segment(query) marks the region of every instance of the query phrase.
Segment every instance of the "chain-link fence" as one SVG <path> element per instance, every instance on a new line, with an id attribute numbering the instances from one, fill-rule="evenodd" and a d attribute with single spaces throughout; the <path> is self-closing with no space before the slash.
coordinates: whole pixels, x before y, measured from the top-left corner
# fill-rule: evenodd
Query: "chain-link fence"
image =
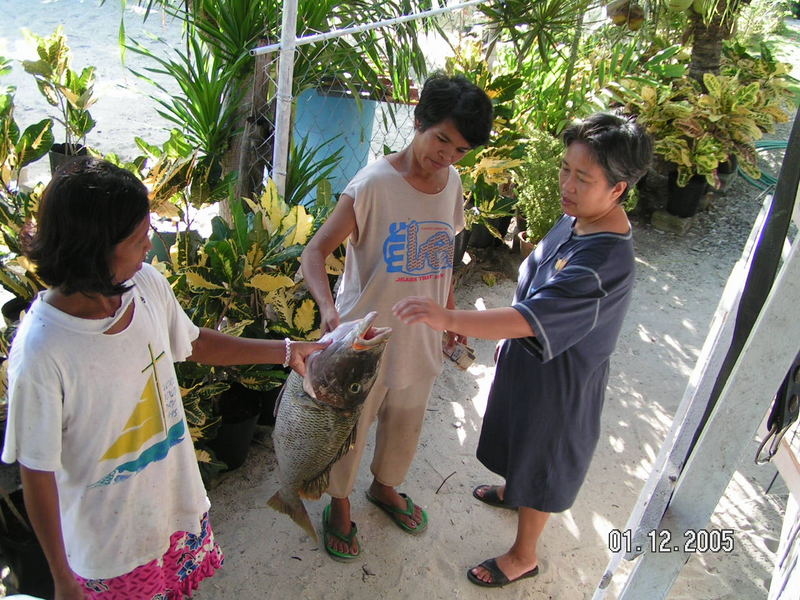
<path id="1" fill-rule="evenodd" d="M 273 178 L 289 203 L 314 201 L 318 193 L 339 194 L 359 169 L 384 154 L 402 149 L 410 143 L 414 133 L 413 109 L 426 74 L 445 65 L 445 56 L 451 55 L 465 36 L 475 36 L 479 26 L 474 7 L 484 0 L 473 1 L 414 13 L 400 18 L 359 22 L 356 14 L 337 30 L 319 31 L 309 24 L 314 19 L 306 14 L 283 15 L 283 31 L 303 31 L 300 37 L 282 35 L 282 41 L 254 50 L 257 62 L 251 95 L 252 110 L 243 139 L 241 166 L 249 169 L 254 185 L 260 173 Z M 291 3 L 287 1 L 285 10 L 292 11 Z"/>

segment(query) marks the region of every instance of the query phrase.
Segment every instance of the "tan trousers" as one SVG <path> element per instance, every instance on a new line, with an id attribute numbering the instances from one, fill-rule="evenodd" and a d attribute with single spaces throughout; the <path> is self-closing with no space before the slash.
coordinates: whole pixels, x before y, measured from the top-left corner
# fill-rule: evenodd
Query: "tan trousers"
<path id="1" fill-rule="evenodd" d="M 390 389 L 376 382 L 365 402 L 358 422 L 354 447 L 332 467 L 328 491 L 331 496 L 338 498 L 348 497 L 352 492 L 370 427 L 377 417 L 375 450 L 370 470 L 377 481 L 387 486 L 398 487 L 404 480 L 415 454 L 431 390 L 436 376 L 421 380 L 403 389 Z"/>

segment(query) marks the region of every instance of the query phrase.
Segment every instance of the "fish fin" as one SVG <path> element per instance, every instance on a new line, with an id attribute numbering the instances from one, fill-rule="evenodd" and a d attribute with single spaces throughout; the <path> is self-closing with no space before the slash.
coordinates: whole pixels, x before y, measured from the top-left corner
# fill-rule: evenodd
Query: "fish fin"
<path id="1" fill-rule="evenodd" d="M 357 421 L 348 437 L 331 461 L 315 478 L 307 481 L 302 485 L 299 491 L 301 497 L 314 500 L 319 499 L 323 493 L 327 490 L 329 483 L 330 470 L 335 463 L 348 453 L 355 442 L 357 426 L 356 428 Z"/>
<path id="2" fill-rule="evenodd" d="M 329 483 L 330 470 L 333 463 L 331 463 L 317 477 L 304 483 L 304 484 L 299 491 L 301 498 L 313 500 L 318 500 L 325 491 L 327 490 Z"/>
<path id="3" fill-rule="evenodd" d="M 299 526 L 305 531 L 318 543 L 318 535 L 310 520 L 309 516 L 305 507 L 301 500 L 294 503 L 286 502 L 281 495 L 280 489 L 267 502 L 268 506 L 281 513 L 286 514 Z"/>

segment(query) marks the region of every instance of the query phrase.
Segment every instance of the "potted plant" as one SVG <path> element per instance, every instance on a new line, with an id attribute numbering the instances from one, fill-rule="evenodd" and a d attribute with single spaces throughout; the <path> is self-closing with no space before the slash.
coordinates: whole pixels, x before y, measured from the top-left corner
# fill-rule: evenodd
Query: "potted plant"
<path id="1" fill-rule="evenodd" d="M 760 85 L 756 80 L 743 85 L 736 76 L 715 75 L 705 72 L 702 86 L 691 79 L 654 86 L 649 82 L 627 81 L 617 88 L 618 96 L 623 101 L 628 112 L 637 116 L 638 120 L 654 138 L 654 153 L 673 166 L 673 192 L 668 199 L 667 210 L 678 216 L 693 216 L 706 185 L 719 188 L 718 168 L 733 157 L 738 161 L 739 168 L 753 178 L 761 177 L 756 161 L 755 142 L 777 121 L 789 119 L 787 115 L 766 96 L 762 94 Z M 692 188 L 697 190 L 695 199 L 687 191 Z"/>
<path id="2" fill-rule="evenodd" d="M 71 156 L 86 154 L 86 136 L 96 124 L 88 110 L 96 100 L 93 95 L 93 88 L 95 80 L 94 67 L 86 67 L 79 73 L 70 68 L 71 54 L 61 25 L 50 36 L 43 38 L 29 32 L 25 32 L 36 45 L 38 60 L 22 61 L 24 70 L 34 76 L 38 88 L 48 103 L 58 109 L 56 121 L 64 127 L 65 143 L 53 144 L 51 150 L 51 167 L 53 171 Z"/>
<path id="3" fill-rule="evenodd" d="M 47 118 L 21 130 L 15 119 L 14 88 L 9 87 L 0 92 L 0 268 L 0 284 L 15 297 L 3 306 L 3 314 L 7 321 L 12 322 L 17 320 L 21 311 L 25 310 L 37 292 L 44 288 L 31 264 L 22 254 L 21 239 L 34 216 L 41 188 L 23 192 L 19 186 L 20 173 L 23 168 L 37 160 L 47 153 L 53 142 L 52 121 Z M 7 71 L 10 62 L 0 56 L 0 74 Z"/>
<path id="4" fill-rule="evenodd" d="M 466 228 L 470 230 L 469 245 L 476 247 L 487 247 L 493 239 L 502 240 L 514 211 L 515 199 L 513 170 L 520 165 L 525 150 L 523 134 L 517 126 L 513 108 L 513 99 L 524 83 L 522 79 L 511 74 L 493 74 L 482 54 L 481 45 L 475 41 L 454 48 L 455 55 L 445 63 L 450 72 L 463 74 L 483 89 L 492 100 L 494 115 L 492 145 L 471 150 L 455 166 L 461 176 L 465 197 Z"/>
<path id="5" fill-rule="evenodd" d="M 54 593 L 54 583 L 42 548 L 34 532 L 23 503 L 23 493 L 21 488 L 9 493 L 0 489 L 0 548 L 16 581 L 16 592 L 33 595 L 38 598 L 52 598 Z"/>
<path id="6" fill-rule="evenodd" d="M 241 199 L 231 202 L 231 222 L 217 216 L 212 221 L 212 234 L 199 248 L 184 255 L 170 254 L 174 259 L 166 263 L 154 262 L 165 271 L 182 305 L 196 325 L 219 329 L 229 334 L 266 339 L 299 338 L 314 339 L 319 336 L 317 307 L 302 285 L 294 280 L 300 264 L 296 261 L 312 231 L 326 216 L 319 213 L 319 222 L 300 204 L 291 207 L 278 197 L 274 183 L 269 182 L 265 192 L 258 200 Z M 196 366 L 179 369 L 179 381 L 193 437 L 198 444 L 198 455 L 203 471 L 213 465 L 214 454 L 224 458 L 230 467 L 243 459 L 213 443 L 213 437 L 226 437 L 223 431 L 225 424 L 235 425 L 235 419 L 225 419 L 234 402 L 222 393 L 238 385 L 257 392 L 268 391 L 281 385 L 287 373 L 282 368 L 271 365 L 250 365 L 223 368 Z M 259 402 L 250 400 L 251 412 L 247 431 L 230 436 L 242 448 L 241 439 L 252 434 L 260 406 Z M 213 456 L 207 449 L 215 449 Z"/>
<path id="7" fill-rule="evenodd" d="M 523 256 L 529 254 L 538 242 L 550 229 L 562 214 L 560 197 L 559 170 L 563 146 L 560 140 L 546 132 L 535 130 L 529 135 L 526 146 L 526 152 L 521 165 L 515 169 L 515 178 L 517 182 L 517 209 L 524 219 L 525 227 L 520 233 L 520 249 Z"/>

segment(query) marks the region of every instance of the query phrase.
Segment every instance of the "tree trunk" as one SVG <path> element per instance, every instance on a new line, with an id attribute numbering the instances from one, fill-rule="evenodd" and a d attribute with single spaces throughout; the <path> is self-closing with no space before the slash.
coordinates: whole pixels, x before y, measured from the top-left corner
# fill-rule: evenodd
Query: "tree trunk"
<path id="1" fill-rule="evenodd" d="M 230 138 L 230 146 L 222 161 L 223 175 L 234 172 L 238 173 L 232 194 L 234 198 L 253 197 L 259 192 L 263 181 L 264 168 L 271 158 L 272 146 L 271 140 L 274 129 L 267 117 L 270 106 L 267 101 L 269 80 L 268 71 L 273 57 L 266 55 L 258 55 L 254 64 L 254 71 L 241 85 L 246 86 L 238 116 L 236 129 L 240 132 Z M 220 203 L 220 214 L 228 220 L 230 214 L 230 208 L 226 199 Z"/>
<path id="2" fill-rule="evenodd" d="M 267 101 L 271 95 L 269 90 L 271 78 L 269 72 L 274 69 L 276 63 L 274 55 L 257 55 L 255 62 L 255 71 L 249 101 L 250 113 L 246 120 L 244 132 L 241 140 L 238 167 L 239 175 L 236 192 L 238 197 L 253 197 L 259 193 L 263 185 L 264 169 L 271 164 L 274 141 L 274 128 L 275 100 Z M 263 44 L 267 44 L 267 40 L 262 40 Z"/>
<path id="3" fill-rule="evenodd" d="M 719 74 L 723 40 L 729 37 L 734 23 L 734 11 L 728 4 L 726 0 L 719 0 L 715 12 L 706 23 L 704 17 L 693 11 L 690 11 L 690 27 L 693 40 L 691 59 L 689 70 L 689 75 L 698 81 L 702 83 L 703 74 L 707 72 Z"/>

